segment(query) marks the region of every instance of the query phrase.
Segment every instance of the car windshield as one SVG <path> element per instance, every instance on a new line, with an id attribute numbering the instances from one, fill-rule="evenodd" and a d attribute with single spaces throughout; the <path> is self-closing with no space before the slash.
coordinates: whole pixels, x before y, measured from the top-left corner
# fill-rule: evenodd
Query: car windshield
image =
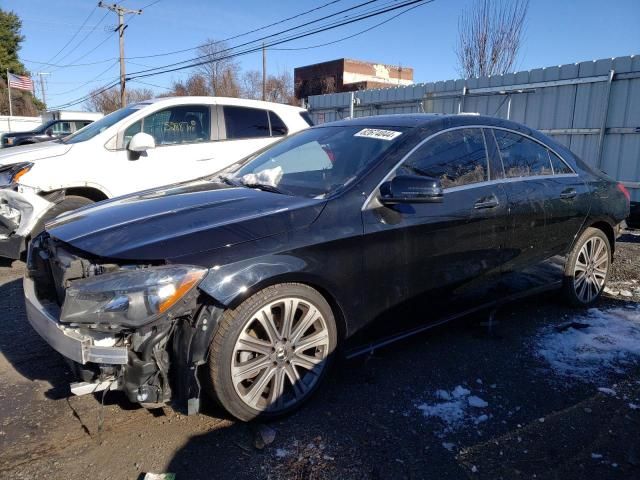
<path id="1" fill-rule="evenodd" d="M 62 142 L 66 144 L 72 144 L 86 141 L 94 137 L 123 119 L 144 107 L 147 104 L 133 104 L 111 113 L 81 129 L 77 132 L 62 139 Z"/>
<path id="2" fill-rule="evenodd" d="M 221 175 L 222 179 L 230 183 L 293 195 L 322 198 L 344 186 L 349 185 L 369 166 L 373 164 L 392 146 L 401 140 L 406 128 L 390 127 L 382 129 L 359 126 L 326 126 L 305 130 L 282 141 L 251 158 L 233 173 Z"/>
<path id="3" fill-rule="evenodd" d="M 34 128 L 33 132 L 38 133 L 45 133 L 45 132 L 50 126 L 56 122 L 55 120 L 51 120 L 51 121 L 46 122 L 41 125 L 35 129 Z"/>

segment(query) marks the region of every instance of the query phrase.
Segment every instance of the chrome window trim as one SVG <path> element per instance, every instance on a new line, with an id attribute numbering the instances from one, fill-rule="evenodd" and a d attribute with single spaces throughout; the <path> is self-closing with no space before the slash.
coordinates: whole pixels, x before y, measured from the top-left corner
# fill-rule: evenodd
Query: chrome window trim
<path id="1" fill-rule="evenodd" d="M 361 211 L 369 210 L 371 201 L 377 196 L 380 186 L 390 178 L 396 171 L 410 156 L 427 142 L 441 134 L 451 131 L 468 128 L 493 129 L 497 129 L 507 131 L 527 138 L 541 145 L 556 154 L 570 169 L 574 173 L 566 174 L 539 175 L 523 177 L 505 177 L 505 178 L 480 182 L 454 187 L 444 188 L 444 192 L 452 192 L 493 184 L 554 178 L 560 178 L 577 177 L 579 176 L 557 151 L 540 141 L 528 135 L 509 128 L 487 125 L 476 125 L 474 124 L 447 128 L 431 135 L 421 141 L 398 161 L 393 167 L 372 190 L 365 200 L 361 208 Z M 496 145 L 500 156 L 499 147 L 495 139 Z M 488 152 L 485 145 L 486 155 L 488 160 Z M 483 132 L 483 136 L 487 133 Z M 500 159 L 502 163 L 501 155 Z"/>

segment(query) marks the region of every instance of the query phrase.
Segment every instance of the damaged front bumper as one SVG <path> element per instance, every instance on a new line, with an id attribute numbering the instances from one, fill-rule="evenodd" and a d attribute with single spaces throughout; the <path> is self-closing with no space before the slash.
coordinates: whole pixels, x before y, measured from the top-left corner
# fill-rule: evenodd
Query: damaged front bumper
<path id="1" fill-rule="evenodd" d="M 222 310 L 213 307 L 199 308 L 197 301 L 201 294 L 194 288 L 182 296 L 178 303 L 151 322 L 138 326 L 109 322 L 87 323 L 70 321 L 66 316 L 69 311 L 68 299 L 88 299 L 69 289 L 78 289 L 78 282 L 86 282 L 90 278 L 107 279 L 108 272 L 129 277 L 147 270 L 150 266 L 120 265 L 108 263 L 96 263 L 98 259 L 80 256 L 45 232 L 31 240 L 24 283 L 24 293 L 28 320 L 36 332 L 68 360 L 79 381 L 70 386 L 71 393 L 78 395 L 108 390 L 120 390 L 133 402 L 155 407 L 171 402 L 173 406 L 192 414 L 199 411 L 200 386 L 198 378 L 198 366 L 205 364 L 213 330 Z M 135 307 L 135 290 L 128 290 L 131 303 Z"/>
<path id="2" fill-rule="evenodd" d="M 62 355 L 77 363 L 84 365 L 90 363 L 120 365 L 128 363 L 128 356 L 126 347 L 103 346 L 99 343 L 111 343 L 113 337 L 105 335 L 102 339 L 80 333 L 77 329 L 72 328 L 61 325 L 55 317 L 57 305 L 44 305 L 36 296 L 34 283 L 32 279 L 25 277 L 23 284 L 27 316 L 29 322 L 36 332 L 51 346 Z"/>
<path id="3" fill-rule="evenodd" d="M 32 234 L 34 228 L 46 213 L 54 204 L 39 196 L 34 189 L 20 185 L 16 191 L 11 188 L 0 189 L 0 257 L 18 259 L 25 248 L 26 241 Z"/>

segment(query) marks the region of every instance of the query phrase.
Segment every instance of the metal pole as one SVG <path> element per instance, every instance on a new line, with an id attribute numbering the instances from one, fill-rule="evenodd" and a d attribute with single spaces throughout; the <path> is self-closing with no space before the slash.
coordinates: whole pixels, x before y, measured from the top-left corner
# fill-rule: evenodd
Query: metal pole
<path id="1" fill-rule="evenodd" d="M 354 109 L 355 97 L 355 93 L 352 91 L 350 94 L 350 102 L 349 115 L 350 119 L 353 119 L 354 117 Z"/>
<path id="2" fill-rule="evenodd" d="M 465 99 L 467 92 L 467 87 L 465 86 L 463 86 L 462 93 L 459 104 L 458 113 L 460 113 L 464 112 L 464 107 Z"/>
<path id="3" fill-rule="evenodd" d="M 118 9 L 118 21 L 119 41 L 120 83 L 120 90 L 121 108 L 124 108 L 126 105 L 126 79 L 124 55 L 124 17 L 122 9 Z"/>
<path id="4" fill-rule="evenodd" d="M 43 76 L 50 74 L 47 72 L 38 72 L 39 77 L 40 75 L 40 79 L 42 98 L 43 103 L 45 106 L 45 110 L 46 108 L 46 101 L 45 84 Z"/>
<path id="5" fill-rule="evenodd" d="M 605 94 L 605 103 L 603 115 L 601 121 L 598 143 L 597 163 L 596 164 L 599 169 L 602 167 L 603 153 L 607 119 L 610 100 L 610 96 L 611 88 L 613 80 L 615 74 L 615 70 L 611 69 L 609 73 Z"/>
<path id="6" fill-rule="evenodd" d="M 507 115 L 506 119 L 510 121 L 511 107 L 512 98 L 511 94 L 508 94 L 507 103 Z"/>
<path id="7" fill-rule="evenodd" d="M 119 47 L 120 79 L 120 92 L 121 108 L 126 106 L 126 80 L 124 48 L 124 31 L 127 27 L 124 23 L 124 16 L 127 14 L 135 14 L 139 15 L 142 13 L 142 9 L 137 10 L 133 10 L 122 7 L 117 4 L 106 5 L 101 0 L 98 5 L 99 7 L 106 8 L 114 12 L 118 15 L 118 25 L 117 30 L 119 34 Z"/>
<path id="8" fill-rule="evenodd" d="M 8 129 L 11 133 L 11 118 L 13 115 L 12 107 L 11 90 L 9 76 L 9 71 L 8 69 L 6 70 L 7 76 L 7 87 L 8 91 L 9 109 Z"/>
<path id="9" fill-rule="evenodd" d="M 265 101 L 266 99 L 266 51 L 264 43 L 263 42 L 262 49 L 262 100 Z"/>

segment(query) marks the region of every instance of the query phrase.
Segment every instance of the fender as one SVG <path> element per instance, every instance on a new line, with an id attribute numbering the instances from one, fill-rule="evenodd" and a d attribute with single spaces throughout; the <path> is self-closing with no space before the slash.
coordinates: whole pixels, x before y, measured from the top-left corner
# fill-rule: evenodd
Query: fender
<path id="1" fill-rule="evenodd" d="M 275 254 L 246 260 L 222 266 L 214 266 L 199 285 L 199 289 L 206 293 L 224 306 L 232 308 L 245 298 L 247 294 L 255 291 L 257 286 L 262 285 L 271 278 L 284 276 L 288 274 L 308 271 L 308 263 L 301 258 L 286 254 Z"/>

